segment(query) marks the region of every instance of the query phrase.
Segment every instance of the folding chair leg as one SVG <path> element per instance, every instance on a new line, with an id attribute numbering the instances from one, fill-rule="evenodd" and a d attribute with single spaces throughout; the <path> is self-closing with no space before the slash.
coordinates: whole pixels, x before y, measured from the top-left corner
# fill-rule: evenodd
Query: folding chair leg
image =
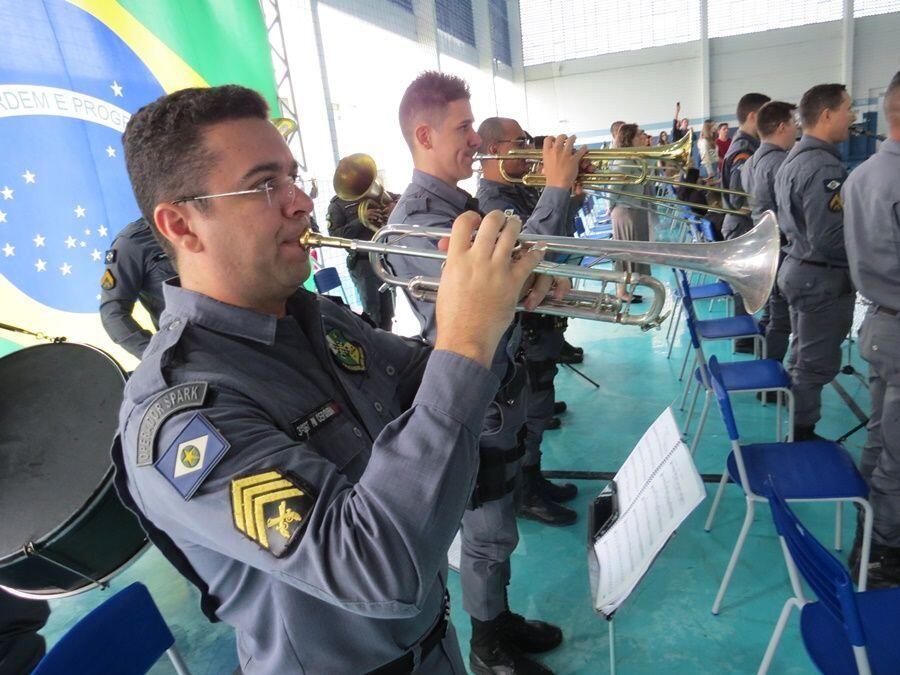
<path id="1" fill-rule="evenodd" d="M 704 530 L 708 532 L 711 530 L 712 524 L 718 508 L 726 485 L 728 481 L 727 467 L 723 472 L 711 509 L 706 522 L 704 525 Z"/>
<path id="2" fill-rule="evenodd" d="M 668 345 L 667 360 L 671 357 L 674 345 L 680 325 L 681 316 L 683 311 L 683 306 L 680 302 L 677 309 L 670 322 L 669 328 L 671 332 L 671 336 L 667 335 Z"/>
<path id="3" fill-rule="evenodd" d="M 698 424 L 698 426 L 690 447 L 690 452 L 692 456 L 694 456 L 701 436 L 705 426 L 711 399 L 711 393 L 707 390 L 705 394 L 704 405 L 702 409 Z"/>
<path id="4" fill-rule="evenodd" d="M 858 582 L 858 588 L 859 592 L 865 591 L 867 587 L 867 575 L 871 549 L 871 543 L 873 523 L 873 511 L 871 505 L 868 500 L 860 499 L 853 501 L 861 506 L 864 512 L 864 518 L 863 539 L 860 554 L 860 570 Z"/>
<path id="5" fill-rule="evenodd" d="M 703 388 L 701 383 L 698 384 L 694 391 L 688 413 L 685 422 L 684 429 L 684 433 L 686 436 L 689 432 L 689 428 L 696 405 L 698 398 L 700 392 Z"/>
<path id="6" fill-rule="evenodd" d="M 711 610 L 714 615 L 718 614 L 723 599 L 745 542 L 748 533 L 754 517 L 755 504 L 752 499 L 746 498 L 747 509 L 744 521 L 719 589 Z"/>
<path id="7" fill-rule="evenodd" d="M 838 500 L 835 504 L 835 542 L 834 547 L 835 551 L 842 551 L 842 528 L 843 502 Z"/>
<path id="8" fill-rule="evenodd" d="M 783 392 L 780 388 L 776 393 L 776 442 L 780 442 L 783 437 L 782 434 L 782 427 L 783 419 L 782 421 L 783 407 Z M 765 401 L 766 397 L 764 394 L 761 400 Z"/>
<path id="9" fill-rule="evenodd" d="M 166 652 L 177 674 L 178 675 L 190 675 L 190 672 L 178 650 L 174 646 L 169 649 Z"/>
<path id="10" fill-rule="evenodd" d="M 757 675 L 766 675 L 773 659 L 782 636 L 794 607 L 800 608 L 800 604 L 795 597 L 791 597 L 785 603 L 781 611 L 774 630 L 767 647 L 765 654 L 758 670 Z"/>
<path id="11" fill-rule="evenodd" d="M 689 356 L 693 351 L 693 347 L 689 340 L 681 368 L 678 380 L 680 381 L 683 379 Z"/>
<path id="12" fill-rule="evenodd" d="M 795 401 L 792 391 L 786 392 L 788 401 L 788 442 L 794 442 L 794 419 Z"/>
<path id="13" fill-rule="evenodd" d="M 693 376 L 694 370 L 693 365 L 691 368 L 691 372 L 686 380 L 680 405 L 679 406 L 679 410 L 684 411 L 687 399 L 694 384 L 694 380 L 697 379 Z"/>

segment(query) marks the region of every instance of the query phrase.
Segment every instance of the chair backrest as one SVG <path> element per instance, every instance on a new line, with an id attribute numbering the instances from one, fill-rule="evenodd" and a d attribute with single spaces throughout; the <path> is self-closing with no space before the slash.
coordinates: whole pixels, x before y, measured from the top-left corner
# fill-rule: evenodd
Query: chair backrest
<path id="1" fill-rule="evenodd" d="M 677 273 L 680 279 L 681 297 L 686 313 L 696 321 L 696 313 L 691 296 L 690 289 L 690 284 L 688 280 L 686 272 L 682 269 L 678 269 Z"/>
<path id="2" fill-rule="evenodd" d="M 771 477 L 766 486 L 766 494 L 778 534 L 782 537 L 793 563 L 823 606 L 846 631 L 851 644 L 856 647 L 864 646 L 866 641 L 859 613 L 853 584 L 846 569 L 803 525 L 774 486 Z"/>
<path id="3" fill-rule="evenodd" d="M 708 370 L 710 382 L 714 392 L 730 439 L 736 444 L 739 440 L 739 436 L 734 415 L 729 396 L 723 381 L 720 367 L 716 356 L 710 356 L 708 363 Z"/>
<path id="4" fill-rule="evenodd" d="M 134 583 L 111 597 L 84 617 L 63 636 L 45 656 L 34 671 L 34 675 L 49 675 L 79 673 L 115 673 L 119 675 L 144 675 L 153 665 L 174 643 L 174 638 L 144 584 Z"/>
<path id="5" fill-rule="evenodd" d="M 337 268 L 333 267 L 325 267 L 315 272 L 314 277 L 314 282 L 318 293 L 324 294 L 335 288 L 341 287 L 341 282 Z"/>

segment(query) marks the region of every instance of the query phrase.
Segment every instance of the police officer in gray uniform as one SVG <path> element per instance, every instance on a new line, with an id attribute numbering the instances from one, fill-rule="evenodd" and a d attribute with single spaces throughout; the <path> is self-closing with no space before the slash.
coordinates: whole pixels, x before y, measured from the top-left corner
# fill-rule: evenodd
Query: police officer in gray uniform
<path id="1" fill-rule="evenodd" d="M 779 288 L 788 301 L 793 335 L 788 367 L 791 373 L 795 405 L 795 440 L 816 439 L 814 428 L 820 417 L 822 388 L 838 374 L 841 363 L 841 345 L 851 326 L 855 296 L 849 273 L 843 233 L 843 208 L 840 191 L 847 174 L 835 145 L 849 137 L 848 128 L 855 118 L 848 93 L 842 84 L 815 85 L 803 95 L 799 107 L 803 136 L 791 150 L 777 174 L 775 188 L 779 225 L 788 242 L 784 249 L 786 256 L 778 275 Z"/>
<path id="2" fill-rule="evenodd" d="M 741 170 L 741 183 L 750 196 L 751 216 L 755 225 L 768 210 L 778 213 L 774 187 L 776 174 L 796 140 L 797 128 L 794 118 L 795 105 L 780 101 L 770 101 L 761 107 L 758 113 L 757 122 L 761 143 L 750 159 L 743 163 Z M 791 329 L 788 304 L 775 283 L 766 307 L 765 331 L 766 357 L 782 361 L 786 353 Z M 767 400 L 776 401 L 774 392 L 767 392 Z M 782 245 L 788 243 L 782 234 Z"/>
<path id="3" fill-rule="evenodd" d="M 525 420 L 525 369 L 518 355 L 521 331 L 518 322 L 513 322 L 502 339 L 493 360 L 492 370 L 501 381 L 500 392 L 488 412 L 480 443 L 481 463 L 471 503 L 461 521 L 461 554 L 460 571 L 464 610 L 472 616 L 471 667 L 475 673 L 549 673 L 542 665 L 520 652 L 544 652 L 557 646 L 563 638 L 559 628 L 539 621 L 529 621 L 509 611 L 506 590 L 510 577 L 510 557 L 518 542 L 514 495 L 523 450 L 521 433 Z M 389 217 L 389 223 L 446 228 L 462 212 L 478 209 L 478 201 L 455 185 L 472 175 L 473 157 L 481 143 L 474 128 L 467 84 L 459 78 L 435 72 L 425 72 L 410 84 L 401 101 L 399 114 L 401 130 L 411 150 L 415 168 L 411 181 Z M 545 154 L 544 170 L 549 184 L 541 196 L 536 211 L 566 209 L 582 152 L 573 155 L 572 140 L 548 140 L 553 151 Z M 399 276 L 409 278 L 414 276 L 437 277 L 441 262 L 406 256 L 389 256 L 389 262 Z M 410 299 L 426 340 L 435 340 L 434 304 Z M 402 240 L 406 246 L 434 246 L 426 239 L 411 237 Z M 559 297 L 567 291 L 568 280 L 558 280 L 555 292 Z M 547 277 L 539 277 L 540 297 L 552 281 Z M 534 217 L 525 224 L 525 230 L 541 229 Z M 533 298 L 528 299 L 525 306 L 534 307 Z"/>
<path id="4" fill-rule="evenodd" d="M 570 525 L 577 520 L 576 512 L 559 504 L 577 496 L 577 487 L 570 483 L 556 485 L 541 475 L 541 443 L 544 430 L 553 418 L 555 401 L 553 380 L 557 372 L 556 360 L 562 351 L 565 336 L 561 327 L 564 318 L 528 313 L 521 315 L 526 368 L 528 372 L 528 389 L 524 443 L 525 453 L 522 463 L 523 485 L 519 516 L 556 526 Z M 503 161 L 503 173 L 497 160 L 484 160 L 476 196 L 482 212 L 511 210 L 524 220 L 539 222 L 541 230 L 560 236 L 572 236 L 573 232 L 566 223 L 571 209 L 564 213 L 542 204 L 539 210 L 531 198 L 531 190 L 524 186 L 511 183 L 502 175 L 521 178 L 530 168 L 524 160 Z M 482 140 L 481 151 L 486 154 L 503 154 L 513 149 L 524 149 L 532 146 L 532 140 L 514 119 L 494 117 L 485 119 L 479 126 L 478 133 Z"/>
<path id="5" fill-rule="evenodd" d="M 740 99 L 736 111 L 739 127 L 723 160 L 721 181 L 722 187 L 730 190 L 745 191 L 742 185 L 741 168 L 757 149 L 760 143 L 757 126 L 757 115 L 760 108 L 771 99 L 766 95 L 758 93 L 747 93 Z M 726 240 L 738 237 L 749 231 L 753 226 L 752 218 L 748 215 L 726 214 L 722 227 L 722 235 Z M 724 207 L 737 210 L 748 206 L 745 197 L 723 193 L 722 198 Z M 735 351 L 743 353 L 754 353 L 754 342 L 752 338 L 735 339 Z M 747 315 L 742 298 L 736 295 L 734 299 L 734 315 Z"/>
<path id="6" fill-rule="evenodd" d="M 139 110 L 130 120 L 124 136 L 127 167 L 139 204 L 177 256 L 182 279 L 165 284 L 166 308 L 143 359 L 126 386 L 113 452 L 118 492 L 171 563 L 199 587 L 206 616 L 235 626 L 240 667 L 244 673 L 465 673 L 458 644 L 447 619 L 446 554 L 474 485 L 478 464 L 478 436 L 499 382 L 488 369 L 499 339 L 514 314 L 515 301 L 539 256 L 512 257 L 519 225 L 497 214 L 484 220 L 473 243 L 471 236 L 480 219 L 471 213 L 455 223 L 437 309 L 439 326 L 434 352 L 424 344 L 379 331 L 334 302 L 299 288 L 309 272 L 309 254 L 297 241 L 308 226 L 312 203 L 298 184 L 297 165 L 282 137 L 268 119 L 267 103 L 253 90 L 230 86 L 176 91 Z"/>
<path id="7" fill-rule="evenodd" d="M 105 270 L 101 280 L 100 316 L 104 327 L 111 339 L 139 359 L 150 341 L 151 333 L 139 325 L 132 315 L 135 302 L 139 301 L 149 314 L 156 329 L 164 306 L 162 286 L 163 282 L 177 275 L 170 258 L 157 241 L 148 223 L 141 218 L 130 223 L 117 235 L 110 248 L 105 254 Z"/>
<path id="8" fill-rule="evenodd" d="M 890 127 L 890 134 L 877 153 L 851 172 L 842 189 L 844 208 L 844 235 L 851 276 L 861 295 L 872 302 L 860 330 L 860 352 L 869 365 L 869 388 L 872 404 L 867 437 L 862 456 L 861 469 L 870 486 L 869 498 L 874 510 L 873 541 L 868 574 L 870 588 L 894 587 L 900 585 L 900 71 L 886 90 L 883 110 Z M 851 565 L 858 568 L 859 545 L 855 545 L 856 556 Z"/>

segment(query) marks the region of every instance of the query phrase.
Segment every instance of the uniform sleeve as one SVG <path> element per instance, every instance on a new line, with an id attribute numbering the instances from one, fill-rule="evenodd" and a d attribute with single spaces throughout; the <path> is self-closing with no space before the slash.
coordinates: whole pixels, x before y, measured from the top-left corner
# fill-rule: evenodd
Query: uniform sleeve
<path id="1" fill-rule="evenodd" d="M 523 232 L 541 235 L 567 236 L 566 220 L 569 212 L 570 190 L 556 187 L 546 187 L 542 192 L 541 196 L 533 212 L 523 226 Z"/>
<path id="2" fill-rule="evenodd" d="M 810 245 L 814 251 L 832 260 L 846 260 L 846 252 L 844 244 L 843 219 L 843 206 L 840 195 L 840 188 L 844 178 L 841 169 L 831 166 L 824 166 L 817 169 L 805 183 L 801 196 L 801 206 L 807 226 L 806 233 Z M 836 186 L 830 190 L 829 185 Z"/>
<path id="3" fill-rule="evenodd" d="M 101 284 L 100 315 L 103 326 L 112 340 L 140 359 L 150 339 L 151 333 L 141 327 L 133 317 L 132 312 L 144 282 L 144 269 L 143 252 L 139 247 L 131 245 L 130 238 L 117 238 L 107 256 L 112 258 L 107 264 Z"/>
<path id="4" fill-rule="evenodd" d="M 329 234 L 354 239 L 370 239 L 371 232 L 357 217 L 356 204 L 345 206 L 333 201 L 329 206 L 328 214 L 329 218 Z M 352 209 L 352 218 L 347 214 Z"/>
<path id="5" fill-rule="evenodd" d="M 453 353 L 441 351 L 433 354 L 412 408 L 384 428 L 374 443 L 368 465 L 356 485 L 350 483 L 330 462 L 276 428 L 262 411 L 238 392 L 217 391 L 216 406 L 203 412 L 231 446 L 226 457 L 189 500 L 185 500 L 154 467 L 132 468 L 140 494 L 135 502 L 150 520 L 182 546 L 201 546 L 264 572 L 304 592 L 354 613 L 380 618 L 411 617 L 420 611 L 439 571 L 446 563 L 446 555 L 471 494 L 478 465 L 478 439 L 487 406 L 499 386 L 496 378 L 479 364 Z M 291 533 L 291 546 L 280 558 L 250 538 L 237 527 L 238 513 L 254 512 L 260 493 L 235 491 L 250 478 L 273 471 L 290 476 L 315 501 L 302 512 L 299 527 Z M 158 454 L 174 442 L 189 412 L 168 419 L 157 441 Z M 134 430 L 126 428 L 127 447 L 133 447 Z M 243 457 L 260 458 L 249 463 Z"/>
<path id="6" fill-rule="evenodd" d="M 742 168 L 747 161 L 753 155 L 747 149 L 736 153 L 731 160 L 730 166 L 728 167 L 729 175 L 728 189 L 739 191 L 743 191 L 742 180 Z M 746 204 L 746 198 L 741 196 L 728 194 L 727 201 L 730 208 L 737 209 L 743 208 Z"/>

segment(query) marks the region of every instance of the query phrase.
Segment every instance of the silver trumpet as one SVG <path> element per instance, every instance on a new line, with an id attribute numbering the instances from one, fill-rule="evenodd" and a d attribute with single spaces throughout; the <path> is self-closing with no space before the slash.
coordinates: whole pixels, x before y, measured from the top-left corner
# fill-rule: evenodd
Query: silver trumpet
<path id="1" fill-rule="evenodd" d="M 729 283 L 735 292 L 742 296 L 748 312 L 752 313 L 762 308 L 770 294 L 776 275 L 780 243 L 776 216 L 770 210 L 749 233 L 732 240 L 712 243 L 654 243 L 533 235 L 524 233 L 518 238 L 521 246 L 571 257 L 593 257 L 660 265 L 709 274 Z M 665 318 L 662 313 L 666 297 L 665 285 L 653 276 L 594 269 L 583 265 L 543 261 L 535 268 L 537 273 L 602 282 L 600 291 L 573 290 L 560 300 L 548 296 L 533 312 L 639 326 L 643 331 L 659 326 Z M 450 229 L 395 225 L 389 225 L 377 230 L 371 242 L 330 236 L 306 230 L 298 242 L 305 248 L 324 246 L 368 253 L 374 271 L 386 284 L 403 288 L 413 299 L 435 301 L 440 279 L 422 277 L 403 278 L 394 274 L 385 260 L 387 255 L 409 256 L 445 260 L 447 254 L 432 246 L 420 247 L 403 245 L 402 241 L 409 238 L 440 239 L 450 236 Z M 630 294 L 635 287 L 641 286 L 652 290 L 652 300 L 644 313 L 632 313 L 630 302 L 605 291 L 608 284 L 624 284 Z"/>

